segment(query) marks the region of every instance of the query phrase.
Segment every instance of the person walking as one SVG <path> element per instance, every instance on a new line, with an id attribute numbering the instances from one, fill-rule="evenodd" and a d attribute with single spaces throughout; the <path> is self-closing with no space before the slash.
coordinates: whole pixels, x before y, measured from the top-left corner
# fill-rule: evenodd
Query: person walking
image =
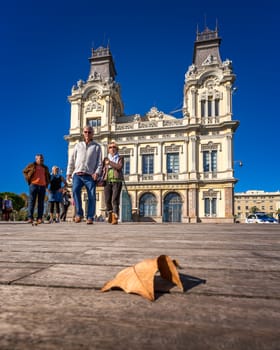
<path id="1" fill-rule="evenodd" d="M 3 199 L 0 195 L 0 207 L 1 219 L 3 219 Z"/>
<path id="2" fill-rule="evenodd" d="M 66 189 L 64 187 L 62 195 L 62 212 L 60 218 L 61 220 L 65 222 L 66 221 L 67 213 L 69 207 L 71 203 L 71 196 L 70 192 Z"/>
<path id="3" fill-rule="evenodd" d="M 9 221 L 10 219 L 10 214 L 11 214 L 13 210 L 13 206 L 11 198 L 10 200 L 6 194 L 2 203 L 2 208 L 3 218 L 5 221 Z"/>
<path id="4" fill-rule="evenodd" d="M 62 194 L 63 190 L 67 185 L 67 183 L 63 176 L 59 174 L 59 167 L 57 166 L 53 166 L 52 169 L 48 191 L 50 207 L 50 216 L 49 223 L 53 223 L 54 222 L 59 223 L 60 219 L 60 204 L 62 201 Z M 56 214 L 54 220 L 54 209 L 56 209 Z"/>
<path id="5" fill-rule="evenodd" d="M 43 222 L 44 206 L 44 201 L 47 187 L 50 181 L 50 174 L 49 169 L 44 163 L 44 158 L 42 154 L 37 154 L 35 157 L 35 161 L 27 165 L 23 171 L 24 176 L 29 186 L 28 209 L 28 222 L 33 224 L 34 218 L 34 213 L 36 201 L 37 199 L 37 223 L 40 224 Z"/>
<path id="6" fill-rule="evenodd" d="M 108 223 L 114 224 L 118 224 L 119 213 L 120 199 L 121 192 L 122 188 L 123 172 L 122 171 L 124 163 L 123 157 L 120 156 L 118 152 L 118 147 L 115 142 L 111 142 L 108 146 L 108 153 L 107 157 L 103 161 L 103 176 L 105 181 L 104 192 L 105 201 L 106 209 L 106 214 L 108 218 Z"/>
<path id="7" fill-rule="evenodd" d="M 81 197 L 81 191 L 84 185 L 88 196 L 87 220 L 87 224 L 92 224 L 96 209 L 96 182 L 100 175 L 102 170 L 102 155 L 101 146 L 93 140 L 93 129 L 90 125 L 83 128 L 83 134 L 84 140 L 75 145 L 72 153 L 69 158 L 67 169 L 67 181 L 72 181 L 72 190 L 76 213 L 75 214 L 75 222 L 79 224 L 84 216 Z"/>

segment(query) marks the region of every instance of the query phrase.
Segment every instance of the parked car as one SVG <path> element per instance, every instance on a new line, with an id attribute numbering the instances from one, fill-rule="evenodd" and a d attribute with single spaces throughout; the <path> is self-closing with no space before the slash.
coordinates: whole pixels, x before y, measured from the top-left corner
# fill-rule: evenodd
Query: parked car
<path id="1" fill-rule="evenodd" d="M 267 223 L 278 224 L 278 220 L 264 213 L 255 213 L 248 215 L 248 216 L 245 221 L 247 223 L 259 223 L 263 224 Z"/>

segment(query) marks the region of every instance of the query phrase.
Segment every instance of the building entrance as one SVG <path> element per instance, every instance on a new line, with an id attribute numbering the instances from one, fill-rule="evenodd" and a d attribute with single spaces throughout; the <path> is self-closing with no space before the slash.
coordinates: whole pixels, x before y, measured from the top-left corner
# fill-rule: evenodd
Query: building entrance
<path id="1" fill-rule="evenodd" d="M 182 202 L 181 198 L 177 193 L 173 192 L 167 195 L 164 200 L 163 207 L 164 212 L 163 217 L 163 222 L 181 222 L 182 210 Z"/>

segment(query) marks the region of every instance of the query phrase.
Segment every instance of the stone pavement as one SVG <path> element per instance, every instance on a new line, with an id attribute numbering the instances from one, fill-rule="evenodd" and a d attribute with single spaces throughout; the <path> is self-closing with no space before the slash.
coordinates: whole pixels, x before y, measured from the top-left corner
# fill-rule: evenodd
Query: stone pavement
<path id="1" fill-rule="evenodd" d="M 27 350 L 126 349 L 130 350 L 169 349 L 199 350 L 214 349 L 255 349 L 280 349 L 280 225 L 212 224 L 169 224 L 125 223 L 113 226 L 105 223 L 97 223 L 93 225 L 67 223 L 33 226 L 23 223 L 7 223 L 0 222 L 0 350 Z M 179 272 L 186 292 L 166 284 L 156 275 L 155 282 L 156 300 L 151 302 L 136 294 L 128 294 L 121 290 L 113 290 L 103 293 L 100 290 L 104 283 L 111 279 L 121 270 L 148 258 L 154 258 L 164 253 L 179 262 L 182 268 Z"/>

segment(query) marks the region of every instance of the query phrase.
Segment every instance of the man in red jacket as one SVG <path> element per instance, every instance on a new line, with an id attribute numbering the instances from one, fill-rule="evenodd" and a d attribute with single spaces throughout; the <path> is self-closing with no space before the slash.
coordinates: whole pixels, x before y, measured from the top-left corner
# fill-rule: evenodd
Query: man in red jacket
<path id="1" fill-rule="evenodd" d="M 48 167 L 44 163 L 44 158 L 42 154 L 37 154 L 35 157 L 35 162 L 28 164 L 23 171 L 24 176 L 29 186 L 28 211 L 28 222 L 33 224 L 34 218 L 34 212 L 36 200 L 37 199 L 38 206 L 37 221 L 38 224 L 42 223 L 43 216 L 44 212 L 44 201 L 45 197 L 46 189 L 50 181 L 50 173 Z"/>

